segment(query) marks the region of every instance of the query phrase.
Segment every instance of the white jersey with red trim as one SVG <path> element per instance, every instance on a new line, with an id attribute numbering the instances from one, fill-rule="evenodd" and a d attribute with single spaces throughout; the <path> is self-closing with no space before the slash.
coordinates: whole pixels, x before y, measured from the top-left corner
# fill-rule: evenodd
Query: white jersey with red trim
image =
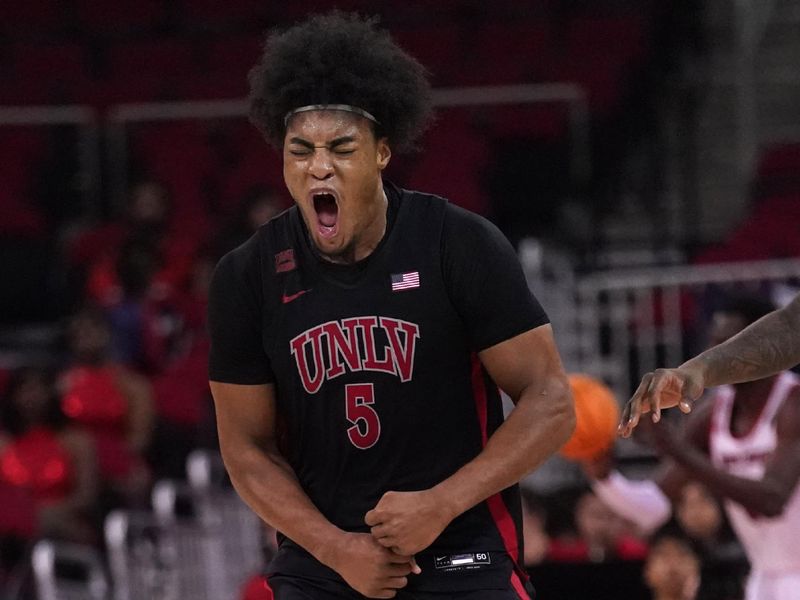
<path id="1" fill-rule="evenodd" d="M 800 385 L 800 377 L 785 371 L 777 377 L 764 407 L 756 422 L 746 435 L 736 438 L 731 432 L 731 418 L 735 392 L 732 386 L 722 386 L 716 392 L 709 439 L 709 449 L 712 462 L 718 467 L 736 476 L 751 479 L 761 479 L 764 475 L 767 463 L 777 445 L 777 438 L 775 417 L 793 388 Z M 733 528 L 745 549 L 754 571 L 773 573 L 800 572 L 800 485 L 798 485 L 781 515 L 771 518 L 752 514 L 739 504 L 727 499 L 724 504 Z"/>

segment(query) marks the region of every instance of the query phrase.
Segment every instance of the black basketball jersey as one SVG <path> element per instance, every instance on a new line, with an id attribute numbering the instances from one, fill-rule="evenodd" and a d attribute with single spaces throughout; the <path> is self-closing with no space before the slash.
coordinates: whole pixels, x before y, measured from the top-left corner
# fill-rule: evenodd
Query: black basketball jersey
<path id="1" fill-rule="evenodd" d="M 513 248 L 491 223 L 436 196 L 398 189 L 386 183 L 389 206 L 386 235 L 370 256 L 354 265 L 334 265 L 318 256 L 295 206 L 263 226 L 253 238 L 221 260 L 211 288 L 209 317 L 212 340 L 210 379 L 242 384 L 275 383 L 278 412 L 285 426 L 283 450 L 305 492 L 326 518 L 346 531 L 368 532 L 364 518 L 385 492 L 423 490 L 438 484 L 476 456 L 503 418 L 499 392 L 477 360 L 477 352 L 548 322 L 545 314 L 529 290 Z M 521 525 L 518 489 L 515 485 L 454 519 L 432 546 L 416 557 L 424 573 L 410 577 L 409 589 L 452 591 L 506 586 L 521 551 Z M 289 540 L 284 539 L 270 572 L 338 578 L 336 574 Z"/>

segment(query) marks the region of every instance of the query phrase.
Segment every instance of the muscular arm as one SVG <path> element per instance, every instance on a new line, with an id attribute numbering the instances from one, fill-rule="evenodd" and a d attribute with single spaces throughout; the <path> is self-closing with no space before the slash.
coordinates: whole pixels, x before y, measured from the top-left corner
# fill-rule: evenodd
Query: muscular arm
<path id="1" fill-rule="evenodd" d="M 685 363 L 680 368 L 702 372 L 702 380 L 705 387 L 744 382 L 764 378 L 797 365 L 800 361 L 800 294 L 788 305 L 765 316 L 723 343 L 711 348 Z"/>
<path id="2" fill-rule="evenodd" d="M 766 377 L 794 366 L 800 362 L 800 294 L 788 306 L 769 314 L 747 327 L 735 336 L 689 360 L 679 367 L 671 369 L 661 369 L 645 374 L 638 388 L 623 410 L 619 430 L 621 435 L 627 438 L 638 424 L 642 414 L 653 411 L 653 420 L 659 420 L 661 409 L 679 406 L 682 411 L 688 413 L 706 387 L 750 381 Z"/>
<path id="3" fill-rule="evenodd" d="M 538 466 L 564 443 L 574 428 L 574 412 L 568 385 L 554 341 L 550 325 L 543 325 L 480 352 L 480 359 L 494 381 L 512 398 L 516 406 L 508 418 L 489 439 L 481 453 L 451 476 L 429 490 L 418 492 L 387 492 L 375 508 L 368 513 L 365 520 L 380 543 L 406 554 L 419 552 L 428 546 L 454 518 L 485 499 L 517 482 L 526 474 Z"/>
<path id="4" fill-rule="evenodd" d="M 595 492 L 609 508 L 619 515 L 634 523 L 644 532 L 651 532 L 666 522 L 672 513 L 672 505 L 679 501 L 684 487 L 690 479 L 689 473 L 671 458 L 666 457 L 650 479 L 642 480 L 629 480 L 617 471 L 612 471 L 613 460 L 610 453 L 582 465 L 593 482 L 592 486 Z M 690 446 L 700 452 L 707 452 L 707 441 L 713 404 L 709 402 L 701 405 L 687 420 L 686 429 L 676 443 Z M 654 424 L 647 424 L 642 430 L 643 434 L 653 433 Z"/>
<path id="5" fill-rule="evenodd" d="M 336 571 L 355 589 L 368 597 L 393 598 L 397 589 L 405 585 L 405 576 L 411 572 L 410 558 L 396 555 L 381 547 L 367 534 L 353 534 L 342 531 L 323 516 L 302 489 L 292 468 L 278 449 L 276 441 L 276 406 L 274 384 L 242 385 L 210 381 L 215 404 L 222 457 L 236 491 L 261 518 L 305 549 L 321 562 Z"/>
<path id="6" fill-rule="evenodd" d="M 273 385 L 239 385 L 211 381 L 210 385 L 215 402 L 221 453 L 233 484 L 239 494 L 264 521 L 285 534 L 308 551 L 324 564 L 329 564 L 330 558 L 325 552 L 342 532 L 323 517 L 301 488 L 291 467 L 277 449 L 275 433 L 275 394 Z"/>
<path id="7" fill-rule="evenodd" d="M 538 466 L 565 443 L 574 429 L 575 416 L 569 387 L 553 337 L 551 325 L 544 325 L 487 349 L 478 355 L 495 383 L 512 398 L 516 406 L 508 418 L 489 439 L 484 449 L 477 457 L 435 488 L 449 503 L 454 517 L 494 494 L 515 483 Z"/>
<path id="8" fill-rule="evenodd" d="M 711 463 L 707 456 L 694 448 L 676 447 L 672 454 L 674 458 L 692 477 L 701 481 L 716 494 L 729 499 L 741 505 L 750 512 L 769 517 L 780 515 L 800 479 L 800 391 L 795 390 L 786 401 L 776 418 L 778 443 L 767 465 L 762 479 L 754 480 L 740 477 L 719 469 Z"/>

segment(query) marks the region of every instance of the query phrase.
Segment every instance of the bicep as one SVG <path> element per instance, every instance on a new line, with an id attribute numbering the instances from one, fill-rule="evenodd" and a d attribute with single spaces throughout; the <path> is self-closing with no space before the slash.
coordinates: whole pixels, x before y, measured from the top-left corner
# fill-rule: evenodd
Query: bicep
<path id="1" fill-rule="evenodd" d="M 568 383 L 554 339 L 551 326 L 547 324 L 529 330 L 479 352 L 479 358 L 494 382 L 516 403 L 519 399 L 523 391 L 531 387 L 535 388 L 538 394 L 547 395 L 559 395 L 568 393 Z"/>
<path id="2" fill-rule="evenodd" d="M 246 385 L 209 381 L 214 400 L 220 443 L 223 449 L 243 443 L 269 444 L 274 441 L 276 426 L 276 411 L 275 388 L 274 384 Z"/>

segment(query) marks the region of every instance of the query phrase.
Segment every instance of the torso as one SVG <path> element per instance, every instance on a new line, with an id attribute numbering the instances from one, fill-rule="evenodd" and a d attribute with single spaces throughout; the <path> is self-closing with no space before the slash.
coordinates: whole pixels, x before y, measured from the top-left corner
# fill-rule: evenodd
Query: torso
<path id="1" fill-rule="evenodd" d="M 439 483 L 480 452 L 486 437 L 503 421 L 499 394 L 471 353 L 464 326 L 448 294 L 440 260 L 441 230 L 447 203 L 433 196 L 405 194 L 398 202 L 395 224 L 375 252 L 365 261 L 348 269 L 323 263 L 312 251 L 294 208 L 262 229 L 261 248 L 265 303 L 264 346 L 275 374 L 279 413 L 287 425 L 287 455 L 306 493 L 327 518 L 347 531 L 368 531 L 362 519 L 386 491 L 422 490 Z M 423 555 L 417 556 L 424 573 L 415 584 L 443 575 L 446 569 L 434 567 L 434 558 L 473 553 L 493 554 L 496 565 L 478 565 L 451 575 L 451 581 L 472 581 L 480 573 L 501 573 L 507 582 L 510 564 L 497 519 L 515 541 L 519 520 L 513 519 L 499 494 L 492 508 L 484 502 L 456 519 Z M 276 562 L 285 569 L 310 558 L 289 542 Z M 332 574 L 320 565 L 320 575 Z"/>
<path id="2" fill-rule="evenodd" d="M 709 440 L 709 448 L 711 459 L 716 466 L 740 477 L 757 480 L 764 476 L 767 462 L 776 448 L 777 438 L 775 419 L 787 397 L 800 383 L 800 378 L 786 371 L 777 377 L 759 416 L 750 422 L 744 419 L 733 428 L 732 418 L 735 394 L 734 389 L 729 386 L 721 387 L 716 394 Z M 797 541 L 800 536 L 800 486 L 798 486 L 780 516 L 774 518 L 752 515 L 737 503 L 726 500 L 725 507 L 739 539 L 746 551 L 753 568 L 765 572 L 774 571 L 779 572 L 800 570 L 800 554 L 796 550 Z"/>

